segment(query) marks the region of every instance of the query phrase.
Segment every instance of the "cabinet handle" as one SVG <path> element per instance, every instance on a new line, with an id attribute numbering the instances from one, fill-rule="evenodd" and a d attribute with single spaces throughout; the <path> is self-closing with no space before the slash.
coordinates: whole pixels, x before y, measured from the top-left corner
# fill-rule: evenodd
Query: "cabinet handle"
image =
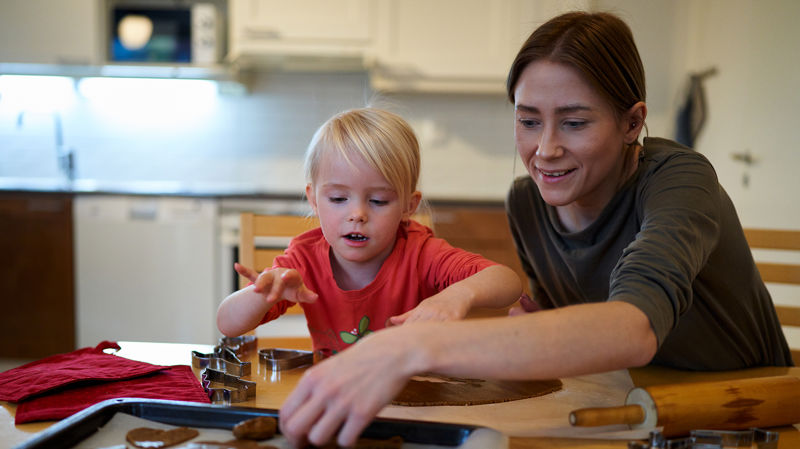
<path id="1" fill-rule="evenodd" d="M 281 38 L 281 33 L 276 30 L 270 29 L 245 28 L 243 33 L 246 38 L 258 39 L 271 40 L 276 40 Z"/>

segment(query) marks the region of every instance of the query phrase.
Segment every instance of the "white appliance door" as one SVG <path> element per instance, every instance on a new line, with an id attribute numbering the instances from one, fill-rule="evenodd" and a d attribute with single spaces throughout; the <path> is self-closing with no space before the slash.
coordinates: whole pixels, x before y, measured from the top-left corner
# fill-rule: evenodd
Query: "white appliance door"
<path id="1" fill-rule="evenodd" d="M 82 195 L 74 200 L 76 267 L 76 318 L 78 347 L 93 346 L 104 340 L 155 341 L 181 343 L 214 344 L 219 336 L 215 323 L 219 286 L 217 211 L 216 200 L 191 198 Z"/>

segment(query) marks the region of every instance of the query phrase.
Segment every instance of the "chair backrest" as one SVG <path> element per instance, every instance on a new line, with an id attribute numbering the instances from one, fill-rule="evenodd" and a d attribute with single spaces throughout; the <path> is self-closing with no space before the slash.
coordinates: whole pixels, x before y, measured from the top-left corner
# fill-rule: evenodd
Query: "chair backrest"
<path id="1" fill-rule="evenodd" d="M 262 215 L 251 213 L 242 213 L 240 217 L 239 244 L 239 263 L 260 272 L 267 268 L 272 266 L 274 258 L 283 252 L 292 238 L 304 232 L 319 226 L 317 218 L 310 217 L 287 215 Z M 240 275 L 239 280 L 240 289 L 248 284 L 249 280 Z M 287 313 L 303 313 L 299 307 L 294 306 L 287 310 Z"/>
<path id="2" fill-rule="evenodd" d="M 779 320 L 786 331 L 795 364 L 800 366 L 800 294 L 796 293 L 800 290 L 800 230 L 746 229 L 745 234 L 749 245 L 754 251 L 754 256 L 761 276 L 773 295 L 773 299 L 776 303 L 776 310 Z M 770 288 L 770 284 L 783 284 L 793 286 L 788 290 L 790 298 L 781 297 L 774 292 L 774 288 Z"/>

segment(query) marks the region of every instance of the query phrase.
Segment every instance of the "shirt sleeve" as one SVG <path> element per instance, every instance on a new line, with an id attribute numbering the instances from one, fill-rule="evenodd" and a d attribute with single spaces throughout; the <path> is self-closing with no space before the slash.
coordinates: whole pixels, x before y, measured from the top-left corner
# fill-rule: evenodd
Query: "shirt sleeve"
<path id="1" fill-rule="evenodd" d="M 449 243 L 442 239 L 430 237 L 423 244 L 419 262 L 419 268 L 421 275 L 435 291 L 440 291 L 452 284 L 460 281 L 486 268 L 498 264 L 477 254 L 453 247 Z"/>
<path id="2" fill-rule="evenodd" d="M 681 316 L 693 303 L 692 283 L 705 265 L 719 238 L 720 230 L 720 213 L 719 209 L 720 187 L 712 165 L 699 153 L 676 153 L 647 173 L 638 193 L 640 229 L 635 238 L 624 250 L 621 258 L 611 273 L 609 300 L 621 300 L 639 307 L 649 318 L 660 345 L 671 330 L 675 328 Z"/>

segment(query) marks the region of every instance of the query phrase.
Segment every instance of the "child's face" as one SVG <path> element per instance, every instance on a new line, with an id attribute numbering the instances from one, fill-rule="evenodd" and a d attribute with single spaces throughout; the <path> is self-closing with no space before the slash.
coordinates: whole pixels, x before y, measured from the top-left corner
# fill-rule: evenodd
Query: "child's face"
<path id="1" fill-rule="evenodd" d="M 319 219 L 324 236 L 332 248 L 334 256 L 341 267 L 379 267 L 392 251 L 400 222 L 411 215 L 419 199 L 419 193 L 415 192 L 408 204 L 404 204 L 391 184 L 380 174 L 359 157 L 349 163 L 336 151 L 326 151 L 320 162 L 320 168 L 312 185 L 307 186 L 307 196 Z"/>

